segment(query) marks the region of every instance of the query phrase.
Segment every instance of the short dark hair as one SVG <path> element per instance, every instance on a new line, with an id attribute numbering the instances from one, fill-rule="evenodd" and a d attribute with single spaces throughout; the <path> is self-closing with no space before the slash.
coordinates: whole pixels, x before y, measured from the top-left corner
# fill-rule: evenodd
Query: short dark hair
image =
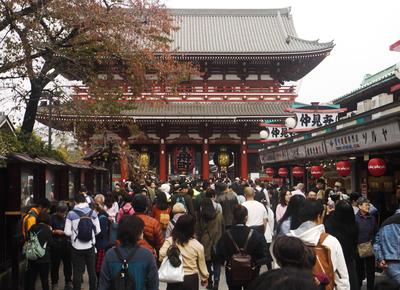
<path id="1" fill-rule="evenodd" d="M 51 220 L 50 216 L 47 212 L 43 211 L 42 210 L 38 216 L 37 221 L 37 223 L 43 223 L 49 225 L 51 224 Z"/>
<path id="2" fill-rule="evenodd" d="M 80 194 L 76 194 L 74 198 L 75 202 L 79 204 L 80 203 L 85 203 L 86 201 L 86 199 L 84 195 Z"/>
<path id="3" fill-rule="evenodd" d="M 144 229 L 144 224 L 143 220 L 136 216 L 132 215 L 124 215 L 121 219 L 118 226 L 117 237 L 121 244 L 126 245 L 135 245 L 139 239 Z"/>
<path id="4" fill-rule="evenodd" d="M 273 248 L 273 252 L 275 259 L 276 257 L 277 262 L 281 268 L 290 266 L 291 267 L 300 268 L 304 268 L 306 253 L 306 247 L 302 241 L 299 238 L 282 235 L 283 236 L 278 236 L 274 244 Z"/>
<path id="5" fill-rule="evenodd" d="M 233 214 L 234 224 L 244 224 L 247 216 L 248 216 L 248 212 L 247 208 L 241 205 L 236 205 L 233 211 Z"/>
<path id="6" fill-rule="evenodd" d="M 60 201 L 62 202 L 59 202 L 57 206 L 56 211 L 60 213 L 66 213 L 68 210 L 68 205 L 64 202 Z"/>
<path id="7" fill-rule="evenodd" d="M 304 203 L 300 211 L 299 216 L 299 220 L 300 224 L 307 221 L 313 221 L 323 214 L 324 208 L 322 202 L 319 200 L 313 200 L 307 199 Z"/>
<path id="8" fill-rule="evenodd" d="M 47 208 L 47 209 L 51 207 L 51 205 L 50 201 L 46 198 L 42 198 L 38 200 L 37 206 L 43 208 Z"/>
<path id="9" fill-rule="evenodd" d="M 207 189 L 206 192 L 205 196 L 208 198 L 212 198 L 216 196 L 216 192 L 215 190 L 210 188 L 211 189 Z"/>
<path id="10" fill-rule="evenodd" d="M 191 239 L 194 237 L 195 227 L 195 220 L 193 216 L 191 215 L 186 214 L 181 216 L 180 216 L 176 223 L 176 224 L 171 234 L 173 238 L 174 241 L 182 245 L 186 244 Z"/>

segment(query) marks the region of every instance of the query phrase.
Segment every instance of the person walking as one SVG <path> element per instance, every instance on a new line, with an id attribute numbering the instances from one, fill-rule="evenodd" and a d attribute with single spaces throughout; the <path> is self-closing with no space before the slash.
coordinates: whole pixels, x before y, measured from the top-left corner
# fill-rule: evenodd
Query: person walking
<path id="1" fill-rule="evenodd" d="M 97 281 L 95 267 L 95 246 L 96 240 L 95 236 L 100 233 L 101 230 L 99 220 L 97 214 L 89 206 L 84 195 L 78 193 L 75 197 L 76 206 L 67 214 L 64 231 L 67 236 L 71 237 L 72 251 L 73 281 L 73 290 L 80 290 L 81 288 L 83 274 L 86 266 L 89 278 L 89 290 L 95 290 L 97 286 Z"/>
<path id="2" fill-rule="evenodd" d="M 248 217 L 246 223 L 247 226 L 257 231 L 262 235 L 264 235 L 266 228 L 268 220 L 268 215 L 267 211 L 265 207 L 261 202 L 254 200 L 255 194 L 254 188 L 250 187 L 244 187 L 244 193 L 247 200 L 241 205 L 247 208 L 248 212 Z"/>
<path id="3" fill-rule="evenodd" d="M 358 277 L 359 286 L 361 288 L 362 282 L 366 277 L 367 281 L 367 290 L 371 290 L 374 289 L 375 275 L 375 259 L 372 242 L 373 242 L 377 229 L 377 224 L 374 216 L 369 213 L 370 207 L 370 203 L 368 199 L 364 197 L 360 197 L 357 201 L 359 209 L 355 216 L 356 223 L 358 227 L 358 256 L 356 260 L 356 264 Z M 367 252 L 364 251 L 365 248 Z"/>
<path id="4" fill-rule="evenodd" d="M 238 200 L 235 193 L 229 191 L 227 185 L 223 183 L 217 183 L 215 187 L 215 189 L 217 193 L 217 200 L 216 200 L 222 207 L 222 212 L 223 214 L 225 227 L 228 228 L 233 225 L 233 211 L 237 204 L 238 206 Z"/>
<path id="5" fill-rule="evenodd" d="M 284 215 L 282 217 L 279 221 L 278 226 L 277 224 L 276 234 L 279 235 L 283 235 L 288 234 L 291 229 L 296 229 L 300 224 L 300 211 L 303 206 L 305 201 L 306 201 L 305 197 L 299 194 L 296 195 L 291 197 Z"/>
<path id="6" fill-rule="evenodd" d="M 70 238 L 66 236 L 64 230 L 65 226 L 66 216 L 68 212 L 68 207 L 65 203 L 60 202 L 57 207 L 56 212 L 51 217 L 51 223 L 52 231 L 53 243 L 51 247 L 51 280 L 53 290 L 58 289 L 59 275 L 59 270 L 61 262 L 63 263 L 63 269 L 65 285 L 65 289 L 68 290 L 72 288 L 72 275 L 71 252 L 71 243 Z"/>
<path id="7" fill-rule="evenodd" d="M 193 216 L 189 215 L 183 215 L 178 220 L 172 232 L 172 236 L 166 239 L 160 251 L 159 261 L 162 262 L 165 257 L 166 257 L 168 249 L 173 245 L 177 246 L 182 256 L 184 273 L 184 281 L 180 283 L 168 283 L 167 290 L 199 290 L 199 274 L 201 285 L 206 286 L 208 282 L 209 272 L 208 274 L 204 253 L 204 248 L 202 244 L 194 238 L 195 226 L 195 220 Z"/>
<path id="8" fill-rule="evenodd" d="M 43 257 L 39 257 L 35 260 L 30 260 L 28 256 L 28 263 L 26 272 L 25 285 L 25 290 L 34 290 L 35 288 L 36 281 L 38 274 L 40 277 L 42 290 L 49 290 L 49 281 L 50 259 L 50 249 L 53 245 L 52 231 L 50 225 L 51 222 L 50 217 L 45 211 L 41 211 L 41 212 L 37 218 L 37 223 L 32 226 L 27 234 L 27 238 L 28 240 L 33 238 L 33 236 L 37 236 L 41 248 L 45 250 Z"/>
<path id="9" fill-rule="evenodd" d="M 167 228 L 170 221 L 170 217 L 171 209 L 167 201 L 167 198 L 164 192 L 158 192 L 155 199 L 155 203 L 152 209 L 152 216 L 160 223 L 161 229 L 165 237 L 165 233 Z"/>
<path id="10" fill-rule="evenodd" d="M 116 216 L 116 220 L 118 224 L 124 215 L 131 215 L 135 214 L 135 211 L 133 207 L 133 200 L 134 196 L 133 194 L 125 193 L 123 196 L 123 205 L 119 210 L 117 215 Z"/>
<path id="11" fill-rule="evenodd" d="M 276 213 L 275 218 L 276 216 L 276 220 L 278 223 L 285 213 L 287 209 L 288 204 L 292 195 L 291 192 L 284 187 L 280 189 L 279 199 L 279 203 L 276 208 Z"/>
<path id="12" fill-rule="evenodd" d="M 136 290 L 159 290 L 159 282 L 156 262 L 151 252 L 143 247 L 138 246 L 137 242 L 140 240 L 143 235 L 144 225 L 143 221 L 139 218 L 135 216 L 124 216 L 121 220 L 118 229 L 117 237 L 120 242 L 120 246 L 108 250 L 105 256 L 100 273 L 99 284 L 98 290 L 110 290 L 113 283 L 118 278 L 123 267 L 123 260 L 127 260 L 127 270 L 134 283 Z"/>
<path id="13" fill-rule="evenodd" d="M 46 198 L 42 199 L 40 199 L 36 206 L 34 206 L 24 215 L 22 223 L 22 232 L 24 240 L 26 240 L 27 236 L 27 234 L 32 226 L 37 223 L 37 219 L 41 212 L 46 212 L 49 210 L 50 206 L 50 201 Z"/>
<path id="14" fill-rule="evenodd" d="M 99 277 L 106 250 L 109 245 L 109 221 L 107 212 L 104 209 L 101 205 L 96 203 L 95 206 L 95 211 L 98 217 L 101 231 L 100 232 L 96 237 L 96 243 L 95 245 L 96 249 L 96 271 L 97 277 Z"/>
<path id="15" fill-rule="evenodd" d="M 177 221 L 181 216 L 186 214 L 186 210 L 182 203 L 177 203 L 173 206 L 172 211 L 173 217 L 170 221 L 168 225 L 166 230 L 165 237 L 166 239 L 171 236 L 172 231 L 175 226 Z"/>

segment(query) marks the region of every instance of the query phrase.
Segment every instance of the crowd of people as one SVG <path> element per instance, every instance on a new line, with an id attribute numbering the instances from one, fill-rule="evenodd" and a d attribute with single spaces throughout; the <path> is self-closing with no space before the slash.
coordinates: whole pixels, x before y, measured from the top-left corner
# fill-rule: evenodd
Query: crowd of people
<path id="1" fill-rule="evenodd" d="M 399 289 L 400 279 L 400 209 L 379 226 L 376 218 L 377 210 L 366 197 L 356 193 L 346 194 L 338 181 L 333 188 L 326 188 L 323 180 L 319 180 L 313 190 L 306 192 L 304 184 L 299 183 L 293 188 L 237 178 L 233 181 L 224 178 L 205 181 L 176 180 L 161 184 L 153 180 L 143 180 L 122 185 L 116 184 L 112 192 L 91 194 L 83 187 L 75 196 L 74 201 L 60 201 L 55 206 L 45 199 L 41 200 L 24 215 L 21 226 L 24 242 L 23 249 L 27 259 L 27 268 L 25 278 L 25 290 L 35 289 L 36 279 L 40 277 L 42 289 L 81 289 L 84 271 L 88 274 L 89 290 L 128 289 L 145 290 L 159 290 L 160 270 L 167 260 L 173 268 L 183 268 L 182 281 L 168 281 L 167 290 L 197 290 L 200 284 L 208 289 L 218 290 L 220 286 L 221 268 L 225 270 L 226 283 L 230 290 L 249 289 L 298 289 L 359 290 L 365 280 L 367 289 Z M 379 283 L 375 283 L 376 271 L 383 271 L 388 277 Z M 65 285 L 60 285 L 60 266 L 62 262 Z M 260 270 L 265 264 L 267 271 Z"/>

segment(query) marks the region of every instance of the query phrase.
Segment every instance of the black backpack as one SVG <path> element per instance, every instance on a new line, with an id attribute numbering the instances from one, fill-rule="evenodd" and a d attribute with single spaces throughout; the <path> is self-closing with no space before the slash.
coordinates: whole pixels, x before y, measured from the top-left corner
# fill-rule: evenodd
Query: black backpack
<path id="1" fill-rule="evenodd" d="M 92 240 L 93 236 L 93 231 L 95 232 L 96 231 L 95 227 L 93 223 L 92 216 L 93 210 L 90 211 L 88 215 L 76 210 L 72 210 L 79 216 L 79 220 L 77 230 L 77 235 L 75 238 L 75 242 L 77 239 L 83 242 L 88 242 Z"/>
<path id="2" fill-rule="evenodd" d="M 131 275 L 128 270 L 128 264 L 135 254 L 138 247 L 135 247 L 129 255 L 125 258 L 123 258 L 118 246 L 114 248 L 116 254 L 118 258 L 122 264 L 121 269 L 116 276 L 112 279 L 111 283 L 111 287 L 110 290 L 135 290 L 136 288 L 136 284 L 134 279 Z"/>

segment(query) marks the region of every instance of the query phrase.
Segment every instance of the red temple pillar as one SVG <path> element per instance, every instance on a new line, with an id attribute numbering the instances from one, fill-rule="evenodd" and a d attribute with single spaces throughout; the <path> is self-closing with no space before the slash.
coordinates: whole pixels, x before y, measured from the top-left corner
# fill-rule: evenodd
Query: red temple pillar
<path id="1" fill-rule="evenodd" d="M 208 140 L 207 138 L 203 140 L 202 149 L 202 179 L 204 180 L 208 180 L 209 178 L 209 147 Z"/>
<path id="2" fill-rule="evenodd" d="M 162 137 L 160 140 L 159 160 L 159 175 L 160 181 L 165 182 L 167 179 L 167 169 L 166 146 L 165 141 Z"/>
<path id="3" fill-rule="evenodd" d="M 123 152 L 123 153 L 120 160 L 121 176 L 121 181 L 126 181 L 128 178 L 128 169 L 127 158 L 125 152 Z"/>
<path id="4" fill-rule="evenodd" d="M 247 149 L 247 143 L 246 139 L 242 139 L 241 141 L 240 152 L 240 172 L 241 178 L 248 180 L 248 168 Z"/>

